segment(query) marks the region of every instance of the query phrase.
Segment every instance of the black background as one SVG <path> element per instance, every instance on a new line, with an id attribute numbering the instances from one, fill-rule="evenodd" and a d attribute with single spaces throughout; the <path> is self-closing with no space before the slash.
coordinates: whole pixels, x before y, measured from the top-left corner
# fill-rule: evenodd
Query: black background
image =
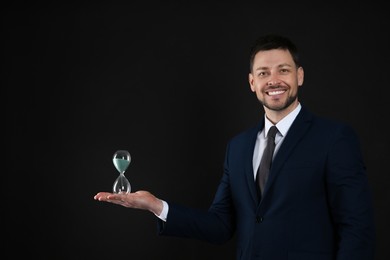
<path id="1" fill-rule="evenodd" d="M 388 244 L 389 169 L 386 165 L 389 155 L 388 99 L 389 87 L 389 21 L 387 8 L 374 3 L 335 5 L 323 3 L 302 4 L 294 1 L 288 3 L 253 1 L 198 3 L 153 3 L 135 1 L 127 4 L 76 3 L 71 5 L 51 4 L 9 4 L 2 7 L 2 89 L 6 94 L 4 148 L 6 159 L 2 173 L 2 202 L 3 246 L 13 256 L 25 254 L 43 259 L 234 259 L 235 240 L 220 247 L 193 240 L 157 236 L 155 216 L 150 213 L 95 201 L 93 197 L 98 191 L 110 191 L 117 174 L 111 159 L 116 149 L 127 149 L 133 157 L 126 174 L 134 191 L 145 189 L 164 199 L 206 209 L 211 202 L 222 171 L 225 146 L 230 137 L 258 122 L 262 115 L 262 109 L 248 85 L 248 55 L 251 44 L 259 35 L 271 32 L 280 33 L 290 37 L 300 48 L 306 81 L 301 89 L 300 101 L 316 114 L 343 120 L 353 125 L 360 137 L 374 199 L 377 229 L 377 259 L 390 259 Z"/>

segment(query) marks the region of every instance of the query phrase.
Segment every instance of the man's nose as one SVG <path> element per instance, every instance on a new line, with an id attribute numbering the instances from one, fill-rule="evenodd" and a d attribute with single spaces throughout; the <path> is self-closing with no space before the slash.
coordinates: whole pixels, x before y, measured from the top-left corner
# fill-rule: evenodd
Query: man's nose
<path id="1" fill-rule="evenodd" d="M 279 80 L 276 78 L 272 78 L 267 82 L 267 86 L 276 86 L 280 84 L 280 80 Z"/>

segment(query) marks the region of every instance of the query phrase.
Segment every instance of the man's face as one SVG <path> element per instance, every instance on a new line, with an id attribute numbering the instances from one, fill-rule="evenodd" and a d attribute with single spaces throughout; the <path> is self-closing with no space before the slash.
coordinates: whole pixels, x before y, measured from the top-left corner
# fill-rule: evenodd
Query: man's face
<path id="1" fill-rule="evenodd" d="M 255 92 L 258 99 L 263 105 L 267 109 L 275 111 L 280 111 L 287 110 L 288 112 L 294 109 L 297 103 L 298 89 L 303 83 L 304 74 L 302 67 L 297 68 L 289 51 L 280 49 L 273 49 L 275 50 L 261 51 L 256 54 L 254 59 L 252 71 L 249 75 L 249 81 L 252 92 Z"/>

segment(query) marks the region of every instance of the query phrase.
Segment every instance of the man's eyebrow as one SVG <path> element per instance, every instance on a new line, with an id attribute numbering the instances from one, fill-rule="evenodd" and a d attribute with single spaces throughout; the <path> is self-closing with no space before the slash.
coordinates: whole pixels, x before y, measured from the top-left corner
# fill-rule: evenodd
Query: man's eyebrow
<path id="1" fill-rule="evenodd" d="M 281 64 L 277 66 L 278 68 L 285 67 L 293 67 L 293 66 L 287 63 L 282 63 L 284 64 Z M 266 66 L 262 66 L 257 68 L 256 67 L 255 71 L 261 70 L 265 70 L 270 68 Z"/>

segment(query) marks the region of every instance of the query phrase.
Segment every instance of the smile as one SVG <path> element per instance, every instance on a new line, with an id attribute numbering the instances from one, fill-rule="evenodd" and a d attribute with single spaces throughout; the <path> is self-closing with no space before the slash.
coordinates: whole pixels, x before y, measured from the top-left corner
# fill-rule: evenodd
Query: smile
<path id="1" fill-rule="evenodd" d="M 268 92 L 267 91 L 268 95 L 272 96 L 282 94 L 286 91 L 284 90 L 276 90 L 274 91 L 269 91 Z"/>

